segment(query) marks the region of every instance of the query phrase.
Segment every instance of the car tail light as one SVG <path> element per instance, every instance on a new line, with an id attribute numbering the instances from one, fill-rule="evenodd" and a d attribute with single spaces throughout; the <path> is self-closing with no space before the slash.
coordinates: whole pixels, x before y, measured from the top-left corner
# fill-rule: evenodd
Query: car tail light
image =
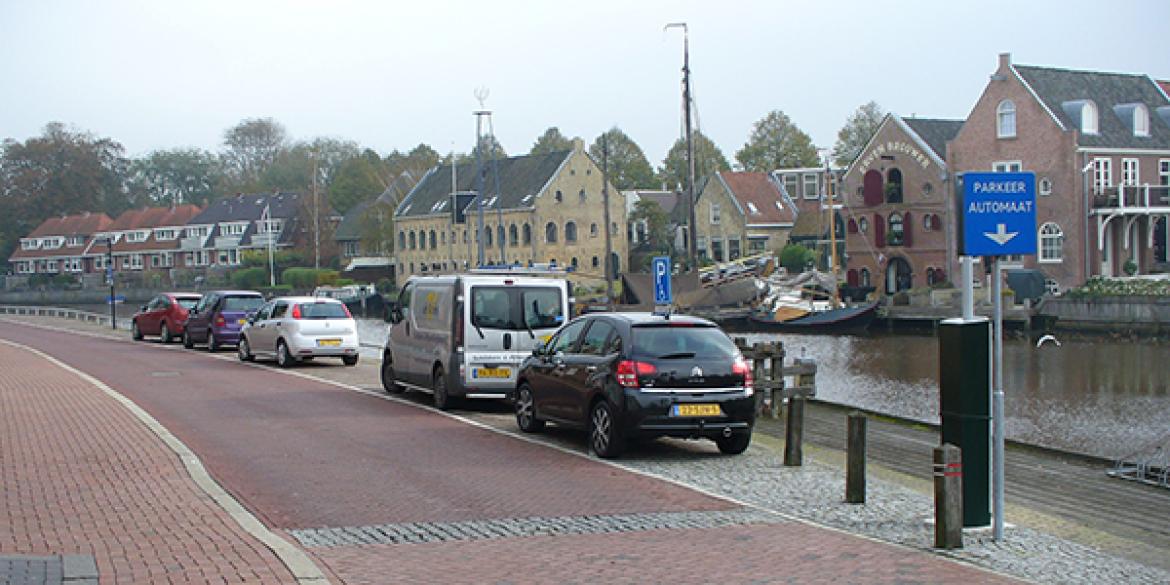
<path id="1" fill-rule="evenodd" d="M 733 363 L 732 370 L 733 374 L 743 376 L 743 384 L 745 389 L 749 394 L 753 392 L 754 382 L 753 375 L 750 367 L 746 361 L 741 356 Z"/>
<path id="2" fill-rule="evenodd" d="M 292 309 L 291 316 L 294 319 L 301 319 L 302 317 L 301 307 L 300 304 L 294 304 Z"/>
<path id="3" fill-rule="evenodd" d="M 618 363 L 616 370 L 616 377 L 619 385 L 629 388 L 639 388 L 638 378 L 641 376 L 654 374 L 657 370 L 653 364 L 631 360 L 623 360 Z"/>
<path id="4" fill-rule="evenodd" d="M 348 308 L 348 306 L 343 303 L 342 306 L 345 312 L 347 318 L 353 318 L 352 314 Z"/>
<path id="5" fill-rule="evenodd" d="M 216 315 L 215 324 L 216 326 L 221 328 L 226 326 L 226 321 L 222 314 Z"/>

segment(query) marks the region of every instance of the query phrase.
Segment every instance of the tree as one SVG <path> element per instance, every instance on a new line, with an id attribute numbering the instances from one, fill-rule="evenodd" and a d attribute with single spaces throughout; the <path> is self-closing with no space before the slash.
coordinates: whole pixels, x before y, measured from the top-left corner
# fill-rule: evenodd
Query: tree
<path id="1" fill-rule="evenodd" d="M 217 197 L 221 171 L 217 157 L 211 153 L 194 148 L 167 150 L 156 150 L 146 157 L 132 161 L 130 181 L 134 188 L 142 189 L 152 201 L 160 204 L 183 203 L 201 204 Z"/>
<path id="2" fill-rule="evenodd" d="M 392 255 L 394 250 L 394 223 L 393 219 L 394 205 L 380 201 L 373 201 L 367 208 L 360 213 L 358 228 L 361 248 L 366 255 Z"/>
<path id="3" fill-rule="evenodd" d="M 655 251 L 668 252 L 672 245 L 670 232 L 669 217 L 657 202 L 647 199 L 640 199 L 635 203 L 634 210 L 629 217 L 630 222 L 645 222 L 648 246 Z"/>
<path id="4" fill-rule="evenodd" d="M 477 155 L 482 149 L 483 155 L 479 162 L 486 163 L 494 159 L 502 159 L 507 157 L 506 152 L 494 135 L 488 134 L 480 137 L 480 145 L 477 145 L 470 153 L 463 155 L 457 155 L 456 159 L 458 164 L 464 164 L 468 163 L 475 164 L 477 160 Z"/>
<path id="5" fill-rule="evenodd" d="M 343 163 L 327 190 L 329 203 L 338 213 L 343 215 L 358 203 L 377 197 L 385 187 L 383 183 L 379 178 L 376 163 L 372 163 L 367 157 L 356 157 L 348 160 Z"/>
<path id="6" fill-rule="evenodd" d="M 407 153 L 395 151 L 385 157 L 383 166 L 379 170 L 379 175 L 384 185 L 384 189 L 400 177 L 407 179 L 409 184 L 407 188 L 411 187 L 420 180 L 428 171 L 436 166 L 444 158 L 430 146 L 425 143 L 421 143 Z"/>
<path id="7" fill-rule="evenodd" d="M 282 125 L 270 118 L 245 119 L 225 132 L 223 144 L 226 149 L 221 156 L 225 171 L 237 186 L 242 190 L 252 190 L 259 186 L 261 177 L 277 160 L 281 152 L 285 150 L 287 145 L 286 130 Z"/>
<path id="8" fill-rule="evenodd" d="M 695 179 L 697 185 L 701 178 L 708 174 L 730 169 L 730 165 L 721 150 L 708 138 L 699 131 L 695 131 L 693 135 L 693 143 L 695 166 Z M 686 157 L 686 143 L 685 138 L 680 138 L 670 149 L 659 171 L 660 180 L 669 188 L 675 188 L 686 189 L 688 172 Z"/>
<path id="9" fill-rule="evenodd" d="M 812 250 L 800 244 L 787 244 L 781 251 L 779 260 L 781 265 L 787 269 L 789 273 L 800 273 L 804 271 L 814 262 L 815 256 Z"/>
<path id="10" fill-rule="evenodd" d="M 537 139 L 530 151 L 529 155 L 547 154 L 553 152 L 568 150 L 573 149 L 573 141 L 563 135 L 557 127 L 550 127 Z"/>
<path id="11" fill-rule="evenodd" d="M 6 139 L 0 147 L 0 244 L 0 262 L 9 257 L 16 242 L 50 216 L 86 212 L 104 212 L 114 217 L 128 208 L 142 204 L 146 200 L 135 198 L 127 186 L 129 164 L 121 144 L 109 138 L 99 138 L 85 132 L 68 128 L 56 122 L 46 125 L 41 135 L 22 142 Z"/>
<path id="12" fill-rule="evenodd" d="M 654 172 L 643 151 L 628 135 L 615 126 L 595 139 L 589 150 L 591 156 L 598 165 L 603 163 L 602 140 L 606 139 L 608 154 L 608 179 L 619 190 L 654 187 L 659 181 L 655 177 Z"/>
<path id="13" fill-rule="evenodd" d="M 786 114 L 779 110 L 774 110 L 755 123 L 750 136 L 743 148 L 736 153 L 735 157 L 745 171 L 768 172 L 776 169 L 787 168 L 815 167 L 820 165 L 817 152 L 809 136 L 795 125 Z"/>
<path id="14" fill-rule="evenodd" d="M 883 109 L 875 101 L 870 101 L 857 109 L 846 121 L 844 126 L 839 130 L 833 151 L 834 163 L 839 167 L 843 168 L 852 163 L 861 152 L 865 145 L 877 130 L 885 116 Z"/>

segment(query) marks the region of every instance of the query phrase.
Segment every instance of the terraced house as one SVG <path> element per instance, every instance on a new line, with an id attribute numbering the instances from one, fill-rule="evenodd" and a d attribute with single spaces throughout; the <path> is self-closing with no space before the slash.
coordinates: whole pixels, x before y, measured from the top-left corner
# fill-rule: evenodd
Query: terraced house
<path id="1" fill-rule="evenodd" d="M 199 214 L 191 218 L 183 229 L 178 248 L 183 256 L 183 264 L 190 267 L 237 266 L 242 263 L 242 253 L 247 250 L 285 249 L 311 242 L 312 235 L 299 226 L 305 212 L 302 208 L 301 195 L 294 193 L 276 193 L 272 194 L 240 194 L 215 201 Z M 331 211 L 323 210 L 323 217 L 332 215 Z"/>
<path id="2" fill-rule="evenodd" d="M 173 268 L 182 268 L 186 266 L 178 253 L 180 236 L 187 221 L 203 210 L 194 204 L 174 207 L 157 207 L 129 210 L 123 213 L 99 236 L 99 240 L 106 237 L 111 238 L 114 267 L 115 271 L 166 271 Z M 95 268 L 104 269 L 104 256 L 100 254 L 95 257 Z M 107 248 L 100 240 L 94 251 L 104 254 Z"/>
<path id="3" fill-rule="evenodd" d="M 572 150 L 507 158 L 485 164 L 483 186 L 484 228 L 481 234 L 487 263 L 550 263 L 574 267 L 584 274 L 604 277 L 605 249 L 602 169 L 585 151 L 583 143 L 577 140 Z M 475 187 L 475 163 L 436 166 L 407 194 L 395 211 L 397 275 L 431 274 L 461 270 L 478 263 L 477 208 L 469 204 L 463 224 L 455 213 L 456 201 L 466 204 Z M 623 269 L 628 252 L 626 209 L 622 194 L 610 184 L 609 189 L 609 220 L 612 237 L 612 262 L 617 272 Z"/>
<path id="4" fill-rule="evenodd" d="M 1076 286 L 1095 275 L 1116 276 L 1131 272 L 1144 273 L 1166 266 L 1168 242 L 1167 219 L 1170 215 L 1170 104 L 1165 88 L 1147 75 L 1075 70 L 1013 64 L 1010 54 L 1002 54 L 992 76 L 961 130 L 947 148 L 948 163 L 953 172 L 1029 170 L 1037 175 L 1038 255 L 1013 259 L 1016 265 L 1042 270 L 1053 290 Z"/>
<path id="5" fill-rule="evenodd" d="M 79 274 L 93 272 L 98 269 L 95 265 L 99 257 L 104 259 L 105 248 L 94 248 L 94 236 L 103 233 L 114 221 L 104 213 L 87 213 L 48 218 L 26 236 L 20 239 L 20 245 L 8 259 L 15 275 L 50 274 Z"/>

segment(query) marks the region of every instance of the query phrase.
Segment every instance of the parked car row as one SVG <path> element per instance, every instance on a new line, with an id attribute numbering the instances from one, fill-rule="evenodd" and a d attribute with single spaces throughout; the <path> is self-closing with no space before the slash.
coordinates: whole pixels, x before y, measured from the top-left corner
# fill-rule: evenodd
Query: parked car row
<path id="1" fill-rule="evenodd" d="M 345 304 L 335 299 L 312 297 L 279 297 L 266 301 L 260 292 L 241 290 L 222 290 L 205 293 L 161 293 L 141 308 L 132 318 L 132 336 L 136 341 L 156 334 L 164 344 L 181 337 L 184 348 L 192 349 L 203 344 L 210 353 L 228 346 L 236 346 L 240 361 L 251 361 L 258 357 L 271 358 L 281 367 L 290 367 L 300 362 L 320 357 L 339 357 L 346 366 L 358 363 L 358 339 L 356 323 Z"/>
<path id="2" fill-rule="evenodd" d="M 410 278 L 390 308 L 391 329 L 383 351 L 381 377 L 384 388 L 391 394 L 411 389 L 432 393 L 435 407 L 445 410 L 461 399 L 507 398 L 513 401 L 517 424 L 523 432 L 540 432 L 548 422 L 586 430 L 590 449 L 603 458 L 619 456 L 628 442 L 662 436 L 711 439 L 724 454 L 739 454 L 748 448 L 759 404 L 749 366 L 729 337 L 713 322 L 683 315 L 665 316 L 642 313 L 590 313 L 570 321 L 570 283 L 558 278 L 471 274 Z"/>

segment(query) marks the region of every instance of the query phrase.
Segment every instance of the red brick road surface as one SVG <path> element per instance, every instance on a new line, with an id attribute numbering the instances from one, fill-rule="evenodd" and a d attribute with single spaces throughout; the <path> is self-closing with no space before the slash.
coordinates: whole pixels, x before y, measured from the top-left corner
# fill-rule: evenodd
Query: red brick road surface
<path id="1" fill-rule="evenodd" d="M 81 554 L 94 556 L 103 583 L 288 583 L 293 577 L 271 551 L 247 533 L 196 485 L 175 453 L 118 402 L 84 379 L 28 351 L 0 343 L 0 554 Z M 12 326 L 0 324 L 1 333 Z"/>
<path id="2" fill-rule="evenodd" d="M 285 530 L 507 519 L 734 510 L 736 504 L 594 461 L 484 430 L 418 407 L 364 395 L 318 381 L 157 344 L 104 341 L 0 322 L 0 336 L 36 347 L 104 381 L 143 407 L 198 454 L 213 476 L 269 526 Z M 553 583 L 831 582 L 918 583 L 1007 581 L 998 576 L 921 551 L 879 543 L 798 522 L 780 521 L 767 524 L 516 537 L 389 545 L 311 546 L 307 549 L 333 577 L 348 583 Z M 30 430 L 25 422 L 14 438 L 31 433 L 28 458 L 11 465 L 5 448 L 4 470 L 40 467 L 91 435 L 121 437 L 122 429 L 106 422 L 124 415 L 95 389 L 78 388 L 74 403 L 51 400 L 58 412 L 39 419 L 45 430 Z M 48 552 L 165 542 L 146 531 L 176 522 L 164 506 L 155 504 L 168 477 L 147 457 L 140 468 L 122 472 L 142 495 L 119 502 L 104 513 L 114 519 L 143 515 L 145 524 L 137 529 L 84 532 L 75 540 L 26 552 Z M 34 510 L 10 509 L 9 518 L 21 520 L 4 539 L 42 540 L 44 531 Z M 23 481 L 31 493 L 78 480 L 33 474 Z M 106 450 L 135 450 L 155 439 L 142 435 L 122 446 L 93 442 L 94 457 L 106 457 Z M 28 410 L 43 408 L 39 401 L 14 412 L 6 389 L 2 422 L 28 420 Z M 208 537 L 234 534 L 234 527 L 215 522 L 198 527 Z M 74 501 L 73 491 L 65 489 L 47 500 Z M 53 434 L 67 437 L 49 447 L 36 447 Z M 168 567 L 148 564 L 158 575 Z M 133 467 L 136 456 L 119 464 Z M 193 512 L 199 519 L 215 515 Z"/>

